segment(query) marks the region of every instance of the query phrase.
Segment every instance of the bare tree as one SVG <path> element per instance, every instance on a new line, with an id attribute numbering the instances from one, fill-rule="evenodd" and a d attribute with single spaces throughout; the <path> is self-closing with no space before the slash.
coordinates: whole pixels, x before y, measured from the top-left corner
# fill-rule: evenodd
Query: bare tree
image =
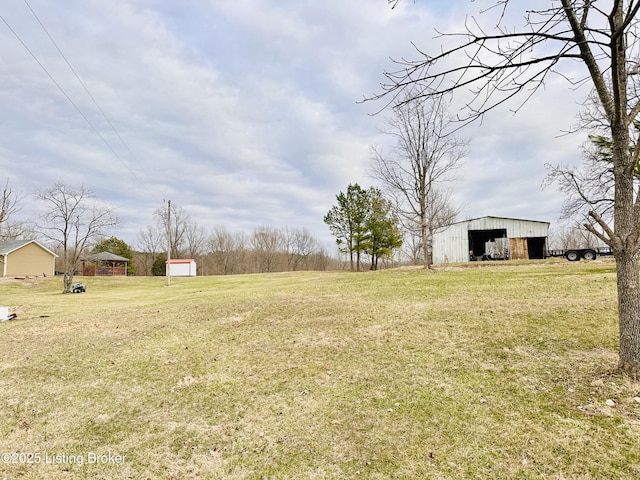
<path id="1" fill-rule="evenodd" d="M 612 248 L 616 260 L 620 342 L 619 368 L 635 377 L 640 376 L 640 290 L 639 265 L 640 231 L 640 195 L 636 185 L 634 172 L 640 156 L 640 148 L 630 148 L 633 124 L 640 111 L 640 64 L 637 53 L 640 48 L 638 16 L 640 0 L 620 0 L 604 3 L 591 0 L 570 0 L 550 1 L 544 6 L 540 4 L 525 12 L 523 29 L 517 30 L 505 25 L 508 9 L 513 2 L 506 0 L 495 0 L 494 6 L 486 11 L 497 14 L 490 24 L 483 26 L 478 17 L 467 22 L 466 31 L 450 36 L 452 41 L 459 40 L 457 45 L 438 50 L 433 55 L 417 50 L 417 60 L 396 61 L 397 70 L 385 73 L 387 80 L 379 97 L 409 92 L 410 98 L 427 98 L 461 90 L 471 91 L 472 96 L 466 103 L 466 111 L 459 118 L 464 122 L 476 120 L 510 100 L 517 98 L 521 105 L 539 91 L 551 75 L 559 73 L 573 85 L 590 85 L 603 113 L 611 145 L 614 189 L 613 206 L 613 228 L 594 209 L 588 213 L 593 222 L 585 225 L 588 230 Z M 584 77 L 573 80 L 559 70 L 566 60 L 574 67 L 579 62 L 584 68 Z M 393 5 L 399 0 L 389 0 Z"/>
<path id="2" fill-rule="evenodd" d="M 327 269 L 330 260 L 319 242 L 310 235 L 306 228 L 298 229 L 286 227 L 280 228 L 265 226 L 258 227 L 248 236 L 242 231 L 233 233 L 223 226 L 216 226 L 209 236 L 206 245 L 207 252 L 203 257 L 205 267 L 208 272 L 225 275 L 243 273 L 261 272 L 292 271 L 304 269 Z"/>
<path id="3" fill-rule="evenodd" d="M 325 248 L 319 245 L 318 249 L 315 253 L 311 254 L 308 260 L 308 269 L 321 271 L 329 269 L 330 265 L 334 265 L 338 262 L 328 254 Z"/>
<path id="4" fill-rule="evenodd" d="M 317 241 L 306 228 L 300 229 L 286 227 L 283 231 L 283 241 L 284 247 L 287 257 L 288 269 L 292 271 L 298 270 L 302 268 L 309 269 L 309 259 L 311 255 L 320 251 L 321 247 Z"/>
<path id="5" fill-rule="evenodd" d="M 449 206 L 450 197 L 439 190 L 444 183 L 453 180 L 452 173 L 460 167 L 467 150 L 467 141 L 453 134 L 454 122 L 448 117 L 447 104 L 441 96 L 427 99 L 407 99 L 395 105 L 393 118 L 388 119 L 388 132 L 395 140 L 395 148 L 388 154 L 374 148 L 372 175 L 384 185 L 385 189 L 396 201 L 399 214 L 404 220 L 405 224 L 419 225 L 423 254 L 423 266 L 430 269 L 431 263 L 428 247 L 433 230 L 452 220 L 451 218 L 442 218 L 443 207 L 452 214 L 456 209 Z"/>
<path id="6" fill-rule="evenodd" d="M 418 218 L 412 218 L 404 219 L 403 226 L 405 233 L 406 247 L 405 251 L 410 259 L 411 263 L 415 265 L 424 264 L 425 252 L 431 259 L 431 239 L 434 232 L 439 228 L 454 223 L 460 212 L 460 207 L 455 204 L 451 199 L 451 195 L 449 191 L 441 189 L 432 190 L 426 203 L 427 207 L 427 236 L 426 253 L 424 239 L 422 233 L 422 224 Z"/>
<path id="7" fill-rule="evenodd" d="M 259 273 L 278 271 L 279 269 L 277 265 L 278 256 L 283 253 L 283 236 L 281 232 L 273 227 L 265 226 L 260 226 L 253 231 L 249 240 L 256 258 Z"/>
<path id="8" fill-rule="evenodd" d="M 9 183 L 9 179 L 8 178 L 0 194 L 0 239 L 13 239 L 17 238 L 23 233 L 25 229 L 22 223 L 11 221 L 14 214 L 20 210 L 20 206 L 19 204 L 21 199 L 19 195 L 15 193 Z"/>
<path id="9" fill-rule="evenodd" d="M 593 222 L 590 212 L 596 212 L 605 223 L 610 224 L 613 220 L 615 200 L 615 183 L 612 165 L 612 159 L 611 142 L 606 136 L 590 134 L 589 141 L 584 144 L 582 157 L 583 161 L 582 165 L 576 166 L 553 165 L 546 164 L 548 173 L 543 183 L 544 187 L 555 183 L 561 192 L 565 193 L 565 200 L 562 207 L 561 218 Z M 640 129 L 640 124 L 636 121 L 633 129 L 630 148 L 632 152 L 637 140 Z M 640 185 L 640 165 L 636 165 L 634 173 L 636 188 Z"/>
<path id="10" fill-rule="evenodd" d="M 411 265 L 418 265 L 423 264 L 423 245 L 419 226 L 413 226 L 405 229 L 404 232 L 402 253 L 403 257 L 409 261 Z"/>
<path id="11" fill-rule="evenodd" d="M 591 233 L 580 226 L 576 225 L 569 226 L 559 227 L 550 230 L 549 235 L 549 249 L 562 249 L 564 250 L 571 249 L 590 248 L 596 246 L 600 243 L 600 240 Z"/>
<path id="12" fill-rule="evenodd" d="M 207 241 L 207 233 L 205 229 L 197 224 L 195 221 L 190 219 L 187 223 L 184 235 L 184 254 L 190 258 L 198 258 L 205 253 L 204 252 Z"/>
<path id="13" fill-rule="evenodd" d="M 170 252 L 172 258 L 178 258 L 186 253 L 185 249 L 189 229 L 195 227 L 195 222 L 186 212 L 183 207 L 179 206 L 172 202 L 170 215 L 166 208 L 159 208 L 153 213 L 156 220 L 158 231 L 163 232 L 164 240 L 164 249 L 166 252 L 167 238 L 167 232 L 170 231 Z M 169 217 L 171 222 L 170 229 L 168 225 Z"/>
<path id="14" fill-rule="evenodd" d="M 79 266 L 81 257 L 85 249 L 93 240 L 106 234 L 106 228 L 115 226 L 118 222 L 112 208 L 95 200 L 90 190 L 83 186 L 76 188 L 57 181 L 52 187 L 36 192 L 35 197 L 44 204 L 46 208 L 40 228 L 41 234 L 54 245 L 61 253 L 64 275 L 63 282 L 64 288 L 63 293 L 70 293 L 73 277 Z"/>
<path id="15" fill-rule="evenodd" d="M 17 221 L 10 221 L 0 226 L 0 239 L 7 240 L 22 238 L 36 238 L 38 234 L 35 227 L 32 223 Z"/>
<path id="16" fill-rule="evenodd" d="M 156 209 L 153 214 L 156 224 L 155 226 L 148 226 L 146 231 L 141 232 L 139 241 L 150 255 L 145 255 L 152 265 L 157 261 L 160 254 L 158 250 L 161 248 L 163 253 L 170 251 L 171 258 L 175 259 L 182 257 L 193 258 L 197 260 L 199 275 L 206 269 L 202 261 L 207 240 L 207 232 L 181 207 L 172 202 L 168 202 L 166 207 Z M 150 263 L 145 260 L 145 264 Z"/>
<path id="17" fill-rule="evenodd" d="M 243 270 L 241 266 L 246 255 L 246 247 L 247 241 L 243 232 L 234 234 L 228 231 L 226 227 L 222 226 L 216 226 L 210 236 L 207 245 L 213 257 L 216 273 L 224 275 L 239 273 Z"/>
<path id="18" fill-rule="evenodd" d="M 158 256 L 161 251 L 166 235 L 161 232 L 155 227 L 151 226 L 147 226 L 147 229 L 139 231 L 137 242 L 138 248 L 142 254 L 138 257 L 140 260 L 140 264 L 137 270 L 140 274 L 148 275 L 152 275 L 152 267 Z"/>

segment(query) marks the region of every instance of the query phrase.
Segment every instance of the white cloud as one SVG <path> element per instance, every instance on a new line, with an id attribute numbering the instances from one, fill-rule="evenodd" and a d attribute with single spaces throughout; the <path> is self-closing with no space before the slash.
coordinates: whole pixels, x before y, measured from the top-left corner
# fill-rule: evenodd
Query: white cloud
<path id="1" fill-rule="evenodd" d="M 0 175 L 9 176 L 17 189 L 27 193 L 58 180 L 90 186 L 98 196 L 115 205 L 124 221 L 121 231 L 114 234 L 134 243 L 137 232 L 152 222 L 152 212 L 168 197 L 208 229 L 216 225 L 247 229 L 260 225 L 306 227 L 319 238 L 328 235 L 322 217 L 350 182 L 368 186 L 369 148 L 389 141 L 378 132 L 385 115 L 371 116 L 382 104 L 356 102 L 379 91 L 383 70 L 394 68 L 389 59 L 416 55 L 409 42 L 432 48 L 436 20 L 446 32 L 460 27 L 467 2 L 400 2 L 393 11 L 384 0 L 325 1 L 221 0 L 175 2 L 171 0 L 72 0 L 52 4 L 43 0 L 29 1 L 118 132 L 113 131 L 23 3 L 11 2 L 2 14 L 101 135 L 95 133 L 7 28 L 0 23 L 1 59 L 10 75 L 0 75 L 0 121 L 5 132 L 0 141 Z M 576 140 L 554 138 L 561 128 L 569 127 L 574 106 L 565 102 L 566 85 L 553 85 L 515 117 L 503 111 L 488 115 L 483 126 L 469 130 L 473 146 L 456 193 L 474 215 L 522 213 L 517 216 L 551 215 L 559 197 L 552 191 L 539 192 L 545 163 L 575 156 Z"/>

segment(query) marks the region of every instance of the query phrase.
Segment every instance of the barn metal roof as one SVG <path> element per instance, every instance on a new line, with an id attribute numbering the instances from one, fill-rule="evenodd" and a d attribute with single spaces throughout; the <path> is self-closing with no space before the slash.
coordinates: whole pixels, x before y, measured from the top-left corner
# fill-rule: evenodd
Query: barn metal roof
<path id="1" fill-rule="evenodd" d="M 546 224 L 550 224 L 550 222 L 535 220 L 506 217 L 492 216 L 484 216 L 455 222 L 445 226 L 453 225 L 471 222 L 478 220 L 487 219 L 507 220 L 511 221 L 526 222 L 541 223 Z"/>

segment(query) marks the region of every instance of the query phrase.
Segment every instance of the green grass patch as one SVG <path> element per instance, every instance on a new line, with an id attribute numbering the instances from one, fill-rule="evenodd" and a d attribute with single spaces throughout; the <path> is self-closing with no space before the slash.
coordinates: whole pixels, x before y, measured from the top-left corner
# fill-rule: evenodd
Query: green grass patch
<path id="1" fill-rule="evenodd" d="M 196 479 L 470 478 L 585 479 L 640 478 L 640 386 L 617 374 L 617 320 L 614 264 L 610 262 L 497 263 L 447 267 L 431 272 L 416 268 L 355 274 L 309 272 L 223 277 L 174 278 L 168 288 L 163 278 L 85 278 L 87 293 L 62 295 L 60 278 L 0 282 L 0 302 L 18 314 L 17 320 L 0 324 L 0 452 L 38 454 L 40 462 L 5 456 L 0 465 L 0 479 L 136 478 Z M 88 461 L 110 453 L 104 463 Z"/>

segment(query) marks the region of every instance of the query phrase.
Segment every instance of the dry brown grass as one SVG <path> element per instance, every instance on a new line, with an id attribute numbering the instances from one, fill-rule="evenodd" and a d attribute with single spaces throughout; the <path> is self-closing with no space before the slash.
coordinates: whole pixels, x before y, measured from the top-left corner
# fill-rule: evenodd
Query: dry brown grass
<path id="1" fill-rule="evenodd" d="M 62 295 L 59 279 L 1 283 L 0 299 L 19 313 L 19 320 L 1 324 L 0 452 L 40 453 L 40 464 L 0 464 L 0 479 L 132 478 L 167 479 L 491 478 L 590 479 L 640 477 L 640 386 L 615 373 L 617 340 L 614 265 L 607 262 L 578 263 L 540 262 L 525 265 L 501 264 L 447 268 L 436 272 L 408 269 L 370 273 L 298 273 L 178 279 L 168 289 L 159 278 L 87 279 L 87 294 Z M 43 455 L 76 455 L 86 460 L 90 452 L 109 453 L 126 456 L 123 464 L 46 464 Z"/>

